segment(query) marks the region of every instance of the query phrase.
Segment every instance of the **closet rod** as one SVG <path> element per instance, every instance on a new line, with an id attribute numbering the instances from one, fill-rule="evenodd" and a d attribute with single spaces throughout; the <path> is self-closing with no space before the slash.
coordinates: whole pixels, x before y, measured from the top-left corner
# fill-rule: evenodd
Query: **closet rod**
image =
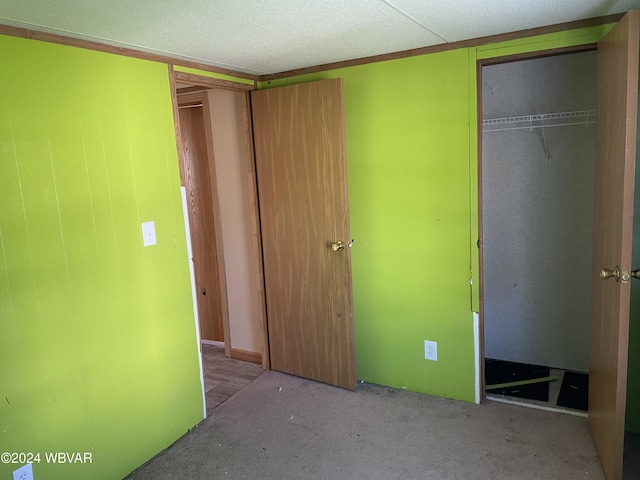
<path id="1" fill-rule="evenodd" d="M 482 131 L 488 132 L 492 132 L 514 130 L 518 130 L 542 128 L 546 128 L 566 126 L 575 125 L 595 125 L 595 120 L 589 120 L 591 121 L 576 122 L 559 124 L 541 125 L 534 125 L 514 127 L 496 128 L 485 129 Z"/>
<path id="2" fill-rule="evenodd" d="M 575 125 L 584 125 L 595 124 L 596 110 L 581 110 L 583 111 L 564 112 L 541 114 L 522 116 L 491 119 L 483 119 L 482 124 L 484 131 L 498 131 L 528 129 Z M 582 117 L 586 117 L 585 121 L 574 121 Z"/>

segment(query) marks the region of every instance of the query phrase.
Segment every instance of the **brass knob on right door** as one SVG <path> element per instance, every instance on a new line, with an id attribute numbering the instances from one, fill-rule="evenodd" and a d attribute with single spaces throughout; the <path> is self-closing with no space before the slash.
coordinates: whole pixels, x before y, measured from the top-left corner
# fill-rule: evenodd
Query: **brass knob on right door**
<path id="1" fill-rule="evenodd" d="M 338 241 L 334 243 L 331 246 L 332 251 L 337 252 L 343 250 L 345 247 L 344 243 L 342 241 Z"/>
<path id="2" fill-rule="evenodd" d="M 616 266 L 613 270 L 604 268 L 601 269 L 600 274 L 601 279 L 605 280 L 610 278 L 614 278 L 616 282 L 620 281 L 620 270 L 618 266 Z"/>

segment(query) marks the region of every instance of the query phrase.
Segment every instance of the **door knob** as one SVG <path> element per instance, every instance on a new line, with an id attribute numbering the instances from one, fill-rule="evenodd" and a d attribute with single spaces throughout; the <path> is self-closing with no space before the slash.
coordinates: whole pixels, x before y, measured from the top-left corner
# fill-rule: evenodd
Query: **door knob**
<path id="1" fill-rule="evenodd" d="M 640 269 L 636 269 L 631 272 L 631 277 L 638 279 L 640 279 Z"/>
<path id="2" fill-rule="evenodd" d="M 335 252 L 337 252 L 343 250 L 345 247 L 344 243 L 341 241 L 337 241 L 331 245 L 331 249 Z"/>
<path id="3" fill-rule="evenodd" d="M 620 281 L 620 274 L 621 274 L 620 270 L 618 266 L 616 266 L 613 270 L 602 268 L 600 272 L 600 277 L 604 280 L 610 278 L 614 278 L 616 282 Z"/>

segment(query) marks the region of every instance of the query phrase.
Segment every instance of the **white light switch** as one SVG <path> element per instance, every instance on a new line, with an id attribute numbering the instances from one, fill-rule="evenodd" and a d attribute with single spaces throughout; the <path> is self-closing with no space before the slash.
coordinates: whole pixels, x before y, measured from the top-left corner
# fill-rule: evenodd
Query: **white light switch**
<path id="1" fill-rule="evenodd" d="M 153 220 L 148 222 L 143 222 L 142 225 L 143 245 L 146 246 L 156 245 L 156 240 L 155 225 Z"/>

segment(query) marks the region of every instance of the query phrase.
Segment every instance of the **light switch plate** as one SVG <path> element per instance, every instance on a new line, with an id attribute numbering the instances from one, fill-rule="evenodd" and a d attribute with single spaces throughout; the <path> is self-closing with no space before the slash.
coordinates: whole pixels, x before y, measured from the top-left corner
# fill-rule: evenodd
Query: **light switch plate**
<path id="1" fill-rule="evenodd" d="M 142 223 L 142 227 L 143 243 L 144 246 L 151 246 L 156 244 L 156 237 L 155 226 L 154 221 L 150 221 Z"/>

